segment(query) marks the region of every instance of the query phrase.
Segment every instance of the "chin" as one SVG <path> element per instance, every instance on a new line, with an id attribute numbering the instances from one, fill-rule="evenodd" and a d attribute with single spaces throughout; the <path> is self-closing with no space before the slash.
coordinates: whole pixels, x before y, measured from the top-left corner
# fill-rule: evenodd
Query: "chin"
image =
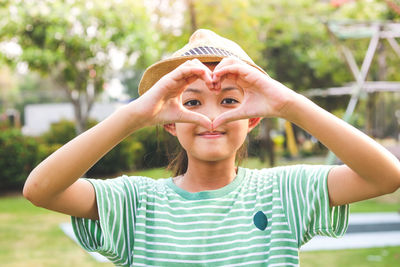
<path id="1" fill-rule="evenodd" d="M 208 151 L 204 153 L 200 153 L 194 157 L 196 157 L 198 159 L 203 161 L 214 162 L 225 160 L 231 158 L 232 158 L 232 154 L 229 154 L 223 153 L 220 151 Z M 235 158 L 235 154 L 233 154 L 233 158 Z"/>

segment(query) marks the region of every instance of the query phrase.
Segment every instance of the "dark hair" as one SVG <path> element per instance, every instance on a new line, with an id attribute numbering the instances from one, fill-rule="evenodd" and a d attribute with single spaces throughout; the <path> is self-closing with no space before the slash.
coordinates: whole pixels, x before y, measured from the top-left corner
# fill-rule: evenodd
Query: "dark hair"
<path id="1" fill-rule="evenodd" d="M 188 165 L 188 159 L 186 151 L 179 145 L 178 144 L 176 152 L 168 155 L 170 160 L 167 169 L 172 171 L 174 177 L 177 176 L 182 175 L 187 171 Z M 246 159 L 248 154 L 247 151 L 247 138 L 246 140 L 238 150 L 237 149 L 236 156 L 236 161 L 237 165 L 239 165 Z"/>

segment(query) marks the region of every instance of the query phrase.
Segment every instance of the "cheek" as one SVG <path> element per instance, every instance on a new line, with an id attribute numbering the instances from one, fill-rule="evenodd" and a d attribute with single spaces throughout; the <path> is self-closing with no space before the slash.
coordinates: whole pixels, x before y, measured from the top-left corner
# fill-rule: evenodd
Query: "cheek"
<path id="1" fill-rule="evenodd" d="M 180 144 L 186 149 L 186 146 L 190 144 L 193 137 L 193 134 L 195 126 L 193 124 L 189 123 L 176 123 L 176 136 L 178 139 Z"/>
<path id="2" fill-rule="evenodd" d="M 247 120 L 242 120 L 236 121 L 229 123 L 230 129 L 230 131 L 238 142 L 240 143 L 240 145 L 244 142 L 247 136 L 248 132 L 248 120 L 246 119 Z"/>

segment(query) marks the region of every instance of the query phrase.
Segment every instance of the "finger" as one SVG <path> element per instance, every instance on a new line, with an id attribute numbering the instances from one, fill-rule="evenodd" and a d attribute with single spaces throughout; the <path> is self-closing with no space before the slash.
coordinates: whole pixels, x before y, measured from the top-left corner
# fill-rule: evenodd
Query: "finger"
<path id="1" fill-rule="evenodd" d="M 216 79 L 220 80 L 224 78 L 232 79 L 238 76 L 247 76 L 249 73 L 248 67 L 241 64 L 234 64 L 232 65 L 225 66 L 217 70 L 214 70 L 213 74 L 213 78 Z"/>
<path id="2" fill-rule="evenodd" d="M 234 64 L 240 64 L 244 63 L 245 65 L 245 62 L 244 62 L 238 58 L 234 56 L 230 56 L 222 59 L 219 63 L 214 69 L 214 71 L 217 71 L 222 68 L 226 66 L 228 66 Z"/>
<path id="3" fill-rule="evenodd" d="M 256 115 L 255 114 L 251 115 L 247 112 L 245 108 L 240 107 L 235 109 L 225 112 L 221 114 L 212 121 L 212 129 L 216 129 L 223 124 L 226 123 L 238 120 L 247 119 L 251 118 L 252 117 L 256 117 Z"/>
<path id="4" fill-rule="evenodd" d="M 213 90 L 214 86 L 213 80 L 212 78 L 212 74 L 213 76 L 211 69 L 205 65 L 197 59 L 195 60 L 197 60 L 196 64 L 199 64 L 203 69 L 204 67 L 205 71 L 201 76 L 200 78 L 205 82 L 206 86 L 212 90 Z"/>
<path id="5" fill-rule="evenodd" d="M 230 65 L 224 66 L 217 70 L 214 70 L 213 75 L 213 81 L 218 81 L 218 83 L 216 83 L 216 87 L 219 88 L 224 80 L 228 79 L 236 81 L 240 78 L 246 79 L 244 78 L 248 75 L 249 71 L 246 67 L 248 67 L 241 64 L 232 64 Z"/>
<path id="6" fill-rule="evenodd" d="M 182 66 L 177 68 L 172 74 L 172 77 L 177 84 L 182 84 L 183 82 L 186 86 L 187 85 L 194 82 L 194 81 L 198 79 L 202 79 L 208 87 L 212 87 L 213 83 L 212 78 L 212 74 L 210 70 L 204 65 L 185 65 L 187 66 Z"/>
<path id="7" fill-rule="evenodd" d="M 200 125 L 208 130 L 212 130 L 212 121 L 206 116 L 200 113 L 195 112 L 188 110 L 185 108 L 183 108 L 182 112 L 181 112 L 179 120 L 175 122 L 194 123 Z"/>
<path id="8" fill-rule="evenodd" d="M 199 60 L 200 59 L 195 58 L 195 59 L 189 61 L 189 64 L 195 66 L 200 67 L 198 68 L 204 69 L 204 73 L 201 74 L 200 77 L 206 84 L 209 88 L 211 88 L 213 84 L 212 77 L 212 72 L 209 67 L 208 67 Z"/>
<path id="9" fill-rule="evenodd" d="M 231 57 L 226 57 L 222 59 L 218 65 L 214 68 L 213 73 L 213 77 L 212 75 L 214 86 L 214 90 L 218 90 L 217 91 L 221 90 L 221 86 L 222 82 L 226 79 L 230 79 L 235 80 L 237 79 L 237 76 L 229 75 L 231 76 L 218 75 L 220 76 L 215 75 L 215 73 L 217 73 L 222 69 L 228 66 L 234 65 L 237 64 L 246 64 L 243 61 L 233 56 L 229 56 Z"/>

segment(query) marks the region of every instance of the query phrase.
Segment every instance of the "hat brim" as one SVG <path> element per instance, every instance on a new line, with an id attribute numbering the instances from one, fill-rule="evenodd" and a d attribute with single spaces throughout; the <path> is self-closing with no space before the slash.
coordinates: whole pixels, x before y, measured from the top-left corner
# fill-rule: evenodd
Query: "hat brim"
<path id="1" fill-rule="evenodd" d="M 165 75 L 172 71 L 180 65 L 187 61 L 195 58 L 199 59 L 202 63 L 213 62 L 220 62 L 225 56 L 209 55 L 191 55 L 189 56 L 183 56 L 166 59 L 160 61 L 154 64 L 147 68 L 143 75 L 138 88 L 139 95 L 143 94 L 149 89 L 159 80 Z M 265 74 L 268 75 L 263 69 L 251 62 L 244 61 L 248 64 L 256 68 Z"/>

